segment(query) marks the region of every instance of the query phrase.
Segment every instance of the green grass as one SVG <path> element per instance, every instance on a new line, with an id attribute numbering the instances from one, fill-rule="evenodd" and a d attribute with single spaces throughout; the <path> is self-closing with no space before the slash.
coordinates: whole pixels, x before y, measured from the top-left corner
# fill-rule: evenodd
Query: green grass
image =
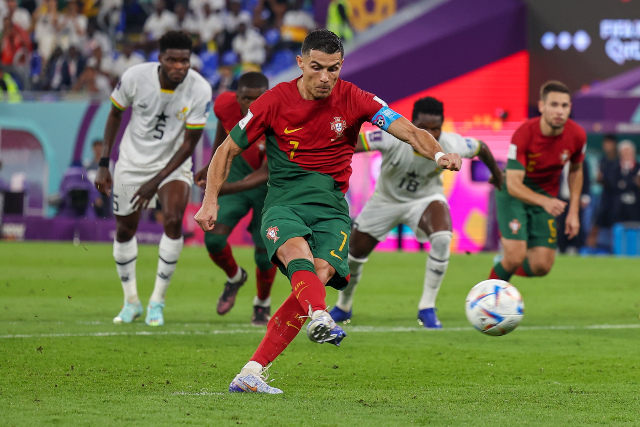
<path id="1" fill-rule="evenodd" d="M 551 274 L 543 279 L 512 279 L 524 297 L 527 312 L 519 329 L 504 337 L 487 337 L 469 327 L 462 309 L 468 289 L 488 275 L 492 255 L 453 255 L 438 301 L 439 315 L 445 330 L 427 331 L 418 326 L 415 319 L 424 271 L 425 254 L 373 253 L 356 296 L 353 322 L 344 327 L 349 335 L 340 347 L 312 344 L 303 332 L 271 366 L 270 377 L 286 393 L 276 396 L 227 393 L 228 383 L 253 353 L 265 330 L 250 326 L 254 270 L 250 249 L 235 249 L 239 262 L 250 270 L 250 279 L 240 292 L 234 309 L 223 318 L 214 312 L 224 278 L 207 257 L 204 248 L 185 248 L 168 295 L 164 328 L 149 328 L 141 321 L 119 327 L 111 323 L 123 300 L 109 245 L 93 244 L 4 242 L 0 244 L 0 426 L 59 425 L 345 425 L 640 425 L 640 386 L 638 261 L 634 259 L 559 257 Z M 138 271 L 139 292 L 145 303 L 151 292 L 157 259 L 156 246 L 139 246 Z M 274 310 L 289 292 L 289 283 L 279 274 L 272 295 Z M 337 294 L 329 288 L 327 302 L 333 305 Z"/>

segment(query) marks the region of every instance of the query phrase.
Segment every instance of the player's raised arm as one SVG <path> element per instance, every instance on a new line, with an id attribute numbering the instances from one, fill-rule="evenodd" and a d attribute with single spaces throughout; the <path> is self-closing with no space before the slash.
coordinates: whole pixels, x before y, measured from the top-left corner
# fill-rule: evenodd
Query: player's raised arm
<path id="1" fill-rule="evenodd" d="M 462 162 L 460 155 L 453 153 L 444 153 L 438 141 L 427 131 L 418 128 L 405 118 L 401 116 L 390 124 L 386 131 L 397 138 L 410 144 L 418 153 L 427 158 L 436 161 L 441 168 L 456 171 L 460 169 Z"/>
<path id="2" fill-rule="evenodd" d="M 490 183 L 493 184 L 499 191 L 502 187 L 503 181 L 503 174 L 498 165 L 492 153 L 486 143 L 480 140 L 478 140 L 480 147 L 478 152 L 478 156 L 483 163 L 488 167 L 491 172 L 492 176 L 490 179 Z"/>
<path id="3" fill-rule="evenodd" d="M 221 187 L 228 176 L 233 159 L 243 151 L 234 141 L 230 136 L 228 136 L 216 151 L 209 165 L 206 185 L 204 197 L 201 207 L 194 217 L 196 221 L 205 232 L 212 230 L 217 219 L 217 213 L 218 207 L 217 200 Z"/>

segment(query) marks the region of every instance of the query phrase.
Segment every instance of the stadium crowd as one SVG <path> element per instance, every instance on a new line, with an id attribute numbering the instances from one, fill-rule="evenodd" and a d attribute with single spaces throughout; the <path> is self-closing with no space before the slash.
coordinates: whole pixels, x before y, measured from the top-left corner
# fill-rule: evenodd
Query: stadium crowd
<path id="1" fill-rule="evenodd" d="M 201 73 L 213 86 L 215 95 L 229 89 L 234 90 L 238 74 L 248 71 L 261 71 L 270 77 L 291 66 L 307 33 L 317 27 L 314 17 L 313 1 L 307 0 L 0 0 L 0 51 L 3 76 L 20 90 L 59 92 L 82 92 L 107 97 L 124 70 L 133 65 L 158 59 L 157 40 L 168 29 L 182 30 L 191 35 L 195 48 L 191 59 L 192 67 Z"/>

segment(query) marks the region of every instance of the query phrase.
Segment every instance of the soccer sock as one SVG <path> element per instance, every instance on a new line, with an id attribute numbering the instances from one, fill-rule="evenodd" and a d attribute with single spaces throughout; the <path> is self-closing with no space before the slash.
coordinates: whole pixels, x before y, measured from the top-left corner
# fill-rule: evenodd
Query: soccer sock
<path id="1" fill-rule="evenodd" d="M 287 272 L 291 282 L 293 293 L 298 300 L 301 306 L 310 313 L 319 310 L 326 310 L 326 291 L 324 286 L 316 274 L 314 266 L 311 261 L 304 259 L 295 259 L 290 261 L 287 267 Z"/>
<path id="2" fill-rule="evenodd" d="M 140 301 L 137 293 L 136 272 L 136 261 L 138 252 L 136 236 L 126 242 L 119 242 L 114 239 L 113 252 L 113 256 L 116 263 L 117 272 L 122 284 L 125 302 L 136 303 Z"/>
<path id="3" fill-rule="evenodd" d="M 423 291 L 421 299 L 418 306 L 419 310 L 435 307 L 435 301 L 448 267 L 450 252 L 450 244 L 452 236 L 452 232 L 445 230 L 432 233 L 430 237 L 431 248 L 427 259 L 425 276 L 423 284 Z"/>
<path id="4" fill-rule="evenodd" d="M 167 235 L 163 233 L 159 246 L 159 256 L 156 279 L 154 289 L 149 301 L 159 302 L 163 302 L 165 299 L 166 292 L 170 284 L 171 278 L 176 268 L 179 257 L 183 247 L 184 241 L 183 235 L 178 239 L 170 239 Z"/>
<path id="5" fill-rule="evenodd" d="M 267 332 L 250 360 L 258 363 L 263 367 L 267 365 L 277 357 L 290 344 L 300 331 L 306 320 L 307 311 L 300 304 L 294 293 L 291 293 L 269 321 L 267 325 Z"/>
<path id="6" fill-rule="evenodd" d="M 337 307 L 346 312 L 352 309 L 353 301 L 355 290 L 361 278 L 364 265 L 368 260 L 368 257 L 362 258 L 356 258 L 349 254 L 348 255 L 348 263 L 350 270 L 350 279 L 347 287 L 339 292 L 336 304 Z"/>
<path id="7" fill-rule="evenodd" d="M 263 301 L 269 299 L 271 290 L 275 277 L 277 271 L 277 267 L 273 266 L 268 270 L 261 270 L 256 266 L 256 276 L 257 298 Z"/>
<path id="8" fill-rule="evenodd" d="M 228 278 L 231 283 L 236 283 L 242 277 L 241 272 L 233 256 L 231 248 L 228 242 L 225 247 L 219 252 L 215 253 L 209 253 L 211 260 L 225 272 Z"/>
<path id="9" fill-rule="evenodd" d="M 525 259 L 522 265 L 518 268 L 514 274 L 519 276 L 530 277 L 536 276 L 535 275 L 531 269 L 528 258 L 525 258 Z"/>
<path id="10" fill-rule="evenodd" d="M 505 270 L 505 268 L 503 267 L 501 262 L 496 263 L 493 268 L 489 277 L 489 279 L 501 279 L 499 280 L 509 281 L 513 274 Z"/>

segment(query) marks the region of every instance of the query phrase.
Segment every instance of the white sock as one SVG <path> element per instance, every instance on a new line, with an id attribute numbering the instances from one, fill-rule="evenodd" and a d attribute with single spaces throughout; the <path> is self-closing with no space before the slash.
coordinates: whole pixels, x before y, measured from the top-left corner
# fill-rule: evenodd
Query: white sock
<path id="1" fill-rule="evenodd" d="M 450 251 L 450 243 L 452 235 L 451 231 L 439 231 L 431 234 L 430 238 L 431 248 L 426 264 L 426 271 L 423 286 L 423 293 L 418 306 L 419 310 L 435 307 L 435 301 L 448 266 Z"/>
<path id="2" fill-rule="evenodd" d="M 178 260 L 184 244 L 184 239 L 182 236 L 178 239 L 170 239 L 167 235 L 163 233 L 159 246 L 159 256 L 156 279 L 153 292 L 149 301 L 160 302 L 164 302 L 167 290 L 170 284 L 171 278 L 176 268 Z"/>
<path id="3" fill-rule="evenodd" d="M 364 264 L 368 261 L 368 258 L 356 258 L 349 254 L 348 255 L 348 263 L 350 270 L 350 280 L 348 286 L 343 290 L 339 292 L 338 299 L 336 303 L 337 307 L 346 312 L 348 312 L 352 308 L 355 289 L 361 278 Z"/>
<path id="4" fill-rule="evenodd" d="M 228 277 L 228 281 L 233 284 L 237 283 L 241 280 L 242 276 L 242 270 L 239 266 L 234 276 L 230 277 Z"/>
<path id="5" fill-rule="evenodd" d="M 138 252 L 136 236 L 126 242 L 119 242 L 114 239 L 113 250 L 113 256 L 116 263 L 117 272 L 122 284 L 125 302 L 132 303 L 136 303 L 140 302 L 137 291 L 136 272 L 136 261 Z"/>
<path id="6" fill-rule="evenodd" d="M 255 296 L 253 301 L 253 305 L 255 306 L 266 307 L 270 307 L 271 303 L 271 301 L 270 297 L 264 300 L 259 299 L 257 296 Z"/>
<path id="7" fill-rule="evenodd" d="M 262 365 L 255 361 L 250 361 L 242 368 L 241 373 L 247 374 L 248 373 L 261 373 L 263 369 Z"/>

